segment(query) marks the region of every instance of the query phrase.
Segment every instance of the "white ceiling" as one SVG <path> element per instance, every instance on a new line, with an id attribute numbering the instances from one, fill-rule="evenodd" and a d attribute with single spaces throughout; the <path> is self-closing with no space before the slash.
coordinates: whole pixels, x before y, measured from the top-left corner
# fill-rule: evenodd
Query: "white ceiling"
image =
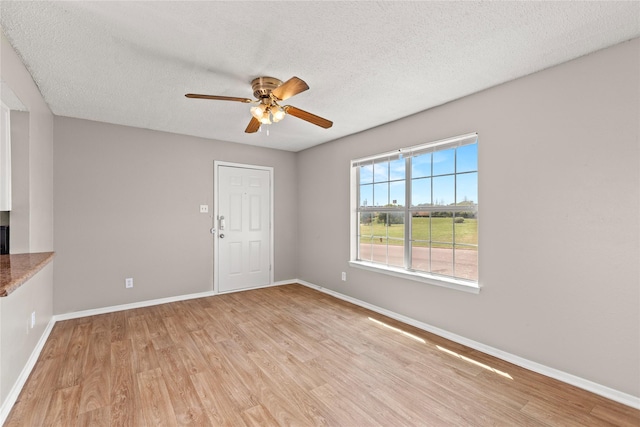
<path id="1" fill-rule="evenodd" d="M 158 1 L 130 2 L 37 2 L 1 0 L 0 5 L 0 26 L 30 71 L 43 96 L 54 114 L 261 146 L 297 151 L 389 122 L 560 63 L 640 35 L 640 1 L 623 2 L 336 2 L 320 1 L 292 2 Z M 332 129 L 325 130 L 291 116 L 269 127 L 271 133 L 244 134 L 244 130 L 250 119 L 249 104 L 184 98 L 186 92 L 252 98 L 251 79 L 265 75 L 285 80 L 295 75 L 305 80 L 311 89 L 285 102 L 334 121 Z"/>

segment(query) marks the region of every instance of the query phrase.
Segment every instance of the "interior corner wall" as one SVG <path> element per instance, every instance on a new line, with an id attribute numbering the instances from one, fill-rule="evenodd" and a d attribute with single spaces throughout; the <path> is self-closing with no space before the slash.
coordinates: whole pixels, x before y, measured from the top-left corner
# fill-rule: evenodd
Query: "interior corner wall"
<path id="1" fill-rule="evenodd" d="M 640 39 L 633 40 L 382 126 L 298 153 L 299 187 L 299 278 L 512 354 L 634 396 L 640 396 L 640 269 L 639 145 Z M 349 267 L 350 212 L 349 199 L 350 160 L 475 131 L 479 133 L 479 267 L 481 294 L 475 295 Z M 347 272 L 348 282 L 340 281 L 340 272 Z"/>
<path id="2" fill-rule="evenodd" d="M 25 123 L 28 128 L 21 133 L 26 136 L 20 139 L 20 147 L 12 142 L 12 174 L 20 175 L 18 182 L 19 188 L 12 184 L 13 208 L 11 218 L 11 241 L 21 242 L 20 246 L 10 251 L 14 253 L 53 251 L 53 116 L 28 71 L 4 35 L 1 34 L 1 79 L 11 89 L 28 111 L 27 117 L 19 117 L 20 124 Z M 15 118 L 12 111 L 12 124 Z M 21 116 L 27 113 L 17 113 Z"/>
<path id="3" fill-rule="evenodd" d="M 4 35 L 0 33 L 0 76 L 2 81 L 20 101 L 29 112 L 11 112 L 12 126 L 15 118 L 19 136 L 16 141 L 12 141 L 12 211 L 10 217 L 11 243 L 11 253 L 53 251 L 53 116 L 26 68 Z M 44 335 L 53 315 L 53 267 L 48 265 L 10 295 L 0 299 L 0 412 L 5 413 L 6 406 L 13 403 L 9 397 L 17 379 L 22 375 L 40 339 Z M 24 327 L 35 311 L 36 323 L 30 331 Z"/>
<path id="4" fill-rule="evenodd" d="M 64 117 L 54 117 L 54 180 L 55 200 L 54 209 L 56 246 L 54 312 L 59 314 L 209 291 L 213 291 L 213 237 L 209 230 L 213 225 L 213 194 L 214 160 L 274 167 L 274 277 L 276 281 L 291 280 L 297 278 L 297 202 L 296 153 Z M 123 282 L 128 277 L 134 278 L 134 287 L 126 290 Z M 199 214 L 200 204 L 210 205 L 210 214 Z"/>

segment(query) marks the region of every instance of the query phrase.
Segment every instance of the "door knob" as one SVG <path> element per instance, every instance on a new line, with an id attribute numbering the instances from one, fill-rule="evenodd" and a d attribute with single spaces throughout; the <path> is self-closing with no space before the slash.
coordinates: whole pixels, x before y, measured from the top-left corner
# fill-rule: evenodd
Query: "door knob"
<path id="1" fill-rule="evenodd" d="M 219 238 L 223 239 L 221 238 L 224 238 L 224 234 L 220 234 L 219 237 Z"/>

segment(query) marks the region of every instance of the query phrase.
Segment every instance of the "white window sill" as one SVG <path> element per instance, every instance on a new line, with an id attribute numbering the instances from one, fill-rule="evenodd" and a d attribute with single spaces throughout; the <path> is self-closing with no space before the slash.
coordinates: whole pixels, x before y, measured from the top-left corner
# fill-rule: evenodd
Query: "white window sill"
<path id="1" fill-rule="evenodd" d="M 477 294 L 481 293 L 478 285 L 468 282 L 451 278 L 438 277 L 424 273 L 413 272 L 402 269 L 361 261 L 350 261 L 349 265 L 353 267 L 402 278 L 421 282 L 433 285 L 457 290 Z"/>

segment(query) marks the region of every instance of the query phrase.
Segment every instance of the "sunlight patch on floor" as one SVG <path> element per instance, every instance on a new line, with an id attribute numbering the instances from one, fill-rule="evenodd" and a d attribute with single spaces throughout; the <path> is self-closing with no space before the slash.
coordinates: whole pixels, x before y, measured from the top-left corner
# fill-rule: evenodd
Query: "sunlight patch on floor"
<path id="1" fill-rule="evenodd" d="M 402 330 L 370 317 L 368 319 L 373 322 L 379 325 L 392 330 L 415 340 L 424 344 L 427 342 L 423 339 L 417 336 Z"/>
<path id="2" fill-rule="evenodd" d="M 487 365 L 460 354 L 453 351 L 437 345 L 435 347 L 444 352 L 467 362 L 473 364 L 482 368 L 493 372 L 506 378 L 513 380 L 513 379 L 509 374 L 491 367 Z"/>

